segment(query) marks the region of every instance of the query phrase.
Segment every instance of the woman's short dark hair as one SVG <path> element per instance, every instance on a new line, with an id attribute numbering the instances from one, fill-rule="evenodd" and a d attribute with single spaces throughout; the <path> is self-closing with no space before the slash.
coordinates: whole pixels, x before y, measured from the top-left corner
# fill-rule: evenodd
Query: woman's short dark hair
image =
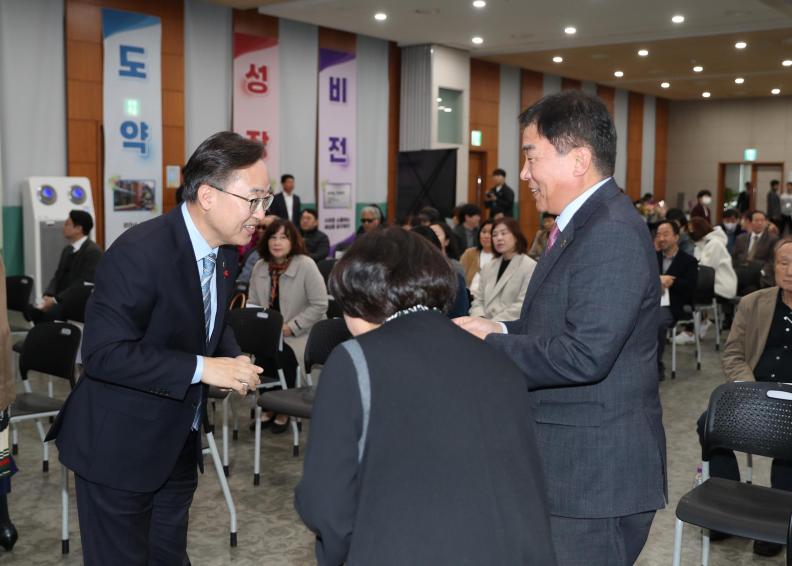
<path id="1" fill-rule="evenodd" d="M 515 238 L 516 242 L 516 253 L 521 254 L 525 254 L 528 249 L 528 243 L 520 228 L 518 223 L 514 218 L 508 217 L 503 217 L 494 222 L 492 230 L 494 232 L 498 225 L 503 224 L 512 234 Z M 495 257 L 500 257 L 501 254 L 496 251 L 493 244 L 493 253 Z"/>
<path id="2" fill-rule="evenodd" d="M 714 230 L 710 222 L 701 217 L 694 217 L 689 222 L 689 233 L 691 238 L 694 242 L 698 242 L 708 234 Z"/>
<path id="3" fill-rule="evenodd" d="M 700 191 L 697 194 L 697 198 L 699 199 L 703 197 L 704 196 L 712 196 L 710 191 L 705 189 Z"/>
<path id="4" fill-rule="evenodd" d="M 550 142 L 558 153 L 564 155 L 576 147 L 588 147 L 592 152 L 594 165 L 601 175 L 612 176 L 615 167 L 616 151 L 616 130 L 607 108 L 599 97 L 585 93 L 579 90 L 567 90 L 560 93 L 546 96 L 522 112 L 519 118 L 521 130 L 535 124 L 539 134 Z"/>
<path id="5" fill-rule="evenodd" d="M 368 233 L 357 239 L 337 263 L 330 276 L 328 286 L 329 292 L 340 304 L 344 314 L 372 323 L 379 324 L 394 313 L 418 305 L 440 309 L 445 313 L 454 299 L 458 285 L 455 273 L 442 253 L 423 237 L 399 227 L 388 227 Z"/>
<path id="6" fill-rule="evenodd" d="M 290 258 L 296 255 L 305 255 L 306 253 L 303 239 L 296 227 L 292 222 L 279 218 L 275 218 L 267 227 L 257 245 L 257 250 L 261 258 L 268 262 L 272 259 L 269 249 L 268 243 L 271 237 L 275 235 L 282 227 L 285 233 L 291 244 L 291 249 L 288 256 Z"/>
<path id="7" fill-rule="evenodd" d="M 261 143 L 242 136 L 233 132 L 225 131 L 212 135 L 199 145 L 188 161 L 183 171 L 184 181 L 183 199 L 188 202 L 195 202 L 199 187 L 205 183 L 219 188 L 224 188 L 236 170 L 247 168 L 266 156 L 265 148 Z"/>
<path id="8" fill-rule="evenodd" d="M 494 225 L 495 221 L 492 219 L 488 219 L 484 221 L 480 224 L 479 231 L 479 236 L 476 241 L 476 248 L 480 251 L 484 250 L 480 240 L 480 235 L 486 225 Z"/>

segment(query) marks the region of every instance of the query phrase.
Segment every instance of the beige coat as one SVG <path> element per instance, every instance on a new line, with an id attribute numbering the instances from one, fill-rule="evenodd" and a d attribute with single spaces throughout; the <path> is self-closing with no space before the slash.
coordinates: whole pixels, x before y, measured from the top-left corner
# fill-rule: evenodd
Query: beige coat
<path id="1" fill-rule="evenodd" d="M 471 316 L 477 316 L 499 321 L 509 321 L 519 319 L 523 302 L 531 276 L 537 263 L 526 255 L 517 253 L 513 258 L 500 279 L 496 280 L 502 261 L 502 256 L 488 263 L 481 271 L 481 277 L 478 294 L 474 298 L 470 312 Z"/>
<path id="2" fill-rule="evenodd" d="M 11 405 L 15 397 L 15 386 L 12 368 L 11 332 L 8 319 L 6 290 L 5 281 L 5 270 L 2 258 L 0 256 L 0 410 L 4 410 Z"/>
<path id="3" fill-rule="evenodd" d="M 722 361 L 722 365 L 728 381 L 755 381 L 754 370 L 765 348 L 772 321 L 779 290 L 779 287 L 770 287 L 749 294 L 742 298 L 738 305 L 730 332 L 725 345 Z"/>

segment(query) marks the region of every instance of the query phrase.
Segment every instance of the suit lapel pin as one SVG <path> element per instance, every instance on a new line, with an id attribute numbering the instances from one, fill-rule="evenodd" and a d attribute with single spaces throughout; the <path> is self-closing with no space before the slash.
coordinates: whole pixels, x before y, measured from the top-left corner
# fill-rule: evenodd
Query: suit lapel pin
<path id="1" fill-rule="evenodd" d="M 225 261 L 223 260 L 221 265 L 222 265 L 223 272 L 224 278 L 228 278 L 230 274 L 228 269 L 226 269 L 225 265 Z"/>

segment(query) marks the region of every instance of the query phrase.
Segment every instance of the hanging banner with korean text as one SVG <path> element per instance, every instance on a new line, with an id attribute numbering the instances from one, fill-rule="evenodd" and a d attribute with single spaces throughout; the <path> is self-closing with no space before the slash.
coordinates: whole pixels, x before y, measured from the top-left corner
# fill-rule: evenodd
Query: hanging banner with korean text
<path id="1" fill-rule="evenodd" d="M 161 214 L 163 191 L 162 181 L 163 157 L 161 92 L 161 23 L 159 17 L 103 8 L 104 71 L 103 76 L 103 111 L 105 152 L 104 175 L 104 200 L 105 246 L 107 247 L 129 227 Z"/>
<path id="2" fill-rule="evenodd" d="M 356 63 L 355 54 L 320 48 L 319 52 L 318 107 L 318 206 L 320 229 L 328 235 L 332 246 L 353 235 L 355 229 L 356 133 Z"/>
<path id="3" fill-rule="evenodd" d="M 242 135 L 261 142 L 265 145 L 266 153 L 265 161 L 269 173 L 271 186 L 274 193 L 279 181 L 279 51 L 277 38 L 258 36 L 241 33 L 234 33 L 233 40 L 234 59 L 233 64 L 233 131 Z"/>

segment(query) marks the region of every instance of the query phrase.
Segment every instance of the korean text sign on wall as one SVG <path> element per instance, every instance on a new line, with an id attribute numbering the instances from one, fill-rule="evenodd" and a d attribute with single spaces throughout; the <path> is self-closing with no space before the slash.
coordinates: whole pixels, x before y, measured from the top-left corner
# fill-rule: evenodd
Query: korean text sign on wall
<path id="1" fill-rule="evenodd" d="M 161 23 L 159 18 L 148 15 L 103 8 L 104 71 L 103 78 L 103 115 L 105 144 L 104 193 L 105 245 L 109 245 L 128 228 L 162 213 L 162 162 L 161 55 Z"/>
<path id="2" fill-rule="evenodd" d="M 356 133 L 356 63 L 355 54 L 320 48 L 319 55 L 318 153 L 318 171 L 319 193 L 318 198 L 320 229 L 327 233 L 331 244 L 337 244 L 353 234 L 355 227 Z"/>

